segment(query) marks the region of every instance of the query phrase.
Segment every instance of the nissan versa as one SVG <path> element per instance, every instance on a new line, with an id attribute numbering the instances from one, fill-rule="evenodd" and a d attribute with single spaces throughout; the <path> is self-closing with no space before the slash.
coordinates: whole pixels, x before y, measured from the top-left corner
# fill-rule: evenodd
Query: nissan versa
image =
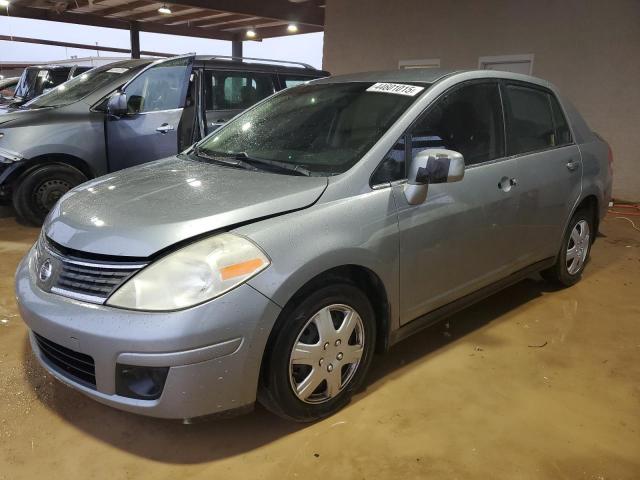
<path id="1" fill-rule="evenodd" d="M 50 212 L 38 241 L 19 266 L 16 276 L 17 299 L 37 358 L 57 379 L 107 405 L 151 416 L 186 419 L 232 410 L 248 410 L 257 399 L 274 413 L 295 421 L 311 421 L 337 412 L 363 384 L 373 355 L 441 318 L 537 271 L 567 287 L 579 281 L 611 193 L 611 155 L 608 147 L 548 82 L 527 76 L 490 71 L 448 73 L 429 69 L 336 76 L 293 87 L 263 100 L 181 154 L 90 181 L 68 192 Z"/>

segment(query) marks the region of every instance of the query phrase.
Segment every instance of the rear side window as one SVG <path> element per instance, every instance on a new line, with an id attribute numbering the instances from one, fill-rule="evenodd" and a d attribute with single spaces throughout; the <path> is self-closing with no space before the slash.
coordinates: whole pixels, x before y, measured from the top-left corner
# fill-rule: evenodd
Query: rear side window
<path id="1" fill-rule="evenodd" d="M 271 75 L 267 74 L 246 72 L 225 72 L 205 71 L 205 88 L 206 110 L 237 110 L 246 109 L 275 92 Z"/>
<path id="2" fill-rule="evenodd" d="M 508 84 L 505 89 L 507 98 L 507 139 L 509 154 L 521 154 L 552 147 L 556 145 L 556 136 L 549 94 L 541 90 Z"/>
<path id="3" fill-rule="evenodd" d="M 556 98 L 552 95 L 549 96 L 551 104 L 553 117 L 555 128 L 555 142 L 557 146 L 560 146 L 572 143 L 572 138 L 568 123 L 560 105 Z"/>

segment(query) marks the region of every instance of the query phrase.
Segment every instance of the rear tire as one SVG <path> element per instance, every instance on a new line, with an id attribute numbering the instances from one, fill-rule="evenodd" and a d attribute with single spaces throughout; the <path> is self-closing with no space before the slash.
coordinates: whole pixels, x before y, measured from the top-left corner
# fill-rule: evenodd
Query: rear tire
<path id="1" fill-rule="evenodd" d="M 564 235 L 561 248 L 554 266 L 542 272 L 543 278 L 565 287 L 572 286 L 580 280 L 589 257 L 591 247 L 595 233 L 593 222 L 593 214 L 587 209 L 581 209 L 575 213 L 570 222 Z"/>
<path id="2" fill-rule="evenodd" d="M 376 331 L 374 311 L 365 294 L 355 286 L 347 283 L 338 283 L 319 288 L 309 295 L 287 306 L 278 322 L 265 353 L 261 383 L 258 394 L 259 402 L 273 413 L 285 419 L 300 422 L 311 422 L 331 415 L 348 404 L 353 394 L 362 384 L 373 357 L 376 341 Z"/>
<path id="3" fill-rule="evenodd" d="M 36 168 L 27 172 L 19 178 L 13 193 L 13 205 L 19 219 L 28 224 L 35 226 L 40 226 L 55 203 L 70 189 L 86 181 L 87 177 L 81 172 L 72 166 L 60 164 L 48 164 Z"/>

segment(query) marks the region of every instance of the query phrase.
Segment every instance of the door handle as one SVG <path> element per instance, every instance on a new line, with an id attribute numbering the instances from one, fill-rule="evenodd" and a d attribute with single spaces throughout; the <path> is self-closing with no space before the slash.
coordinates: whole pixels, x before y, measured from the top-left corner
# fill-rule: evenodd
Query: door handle
<path id="1" fill-rule="evenodd" d="M 498 183 L 498 188 L 503 191 L 505 192 L 509 192 L 513 187 L 517 186 L 518 182 L 517 178 L 502 177 L 500 181 Z"/>
<path id="2" fill-rule="evenodd" d="M 569 171 L 573 171 L 577 169 L 579 166 L 580 165 L 579 162 L 575 161 L 573 159 L 568 162 L 567 162 L 566 166 Z"/>
<path id="3" fill-rule="evenodd" d="M 171 125 L 167 123 L 163 123 L 162 125 L 156 128 L 156 131 L 161 133 L 164 134 L 172 130 L 174 130 L 174 127 Z"/>

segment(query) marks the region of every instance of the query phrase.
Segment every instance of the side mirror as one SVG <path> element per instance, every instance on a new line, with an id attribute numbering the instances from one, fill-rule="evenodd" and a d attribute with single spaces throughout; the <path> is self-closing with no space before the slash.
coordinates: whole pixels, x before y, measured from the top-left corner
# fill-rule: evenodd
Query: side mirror
<path id="1" fill-rule="evenodd" d="M 115 92 L 109 99 L 107 105 L 107 110 L 108 114 L 118 117 L 128 114 L 128 102 L 126 93 L 120 92 Z"/>
<path id="2" fill-rule="evenodd" d="M 426 199 L 429 184 L 456 182 L 462 180 L 464 176 L 465 167 L 463 155 L 455 151 L 443 149 L 426 149 L 415 156 L 412 161 L 409 170 L 408 181 L 404 189 L 405 196 L 409 205 L 415 205 L 423 203 Z"/>

